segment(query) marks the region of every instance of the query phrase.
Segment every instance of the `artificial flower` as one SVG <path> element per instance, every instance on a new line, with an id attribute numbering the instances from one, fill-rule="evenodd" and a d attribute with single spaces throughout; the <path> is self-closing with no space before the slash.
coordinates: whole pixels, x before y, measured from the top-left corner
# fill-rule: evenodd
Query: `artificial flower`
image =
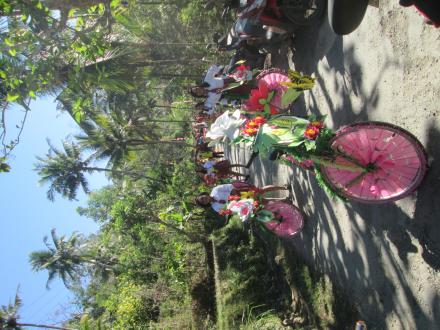
<path id="1" fill-rule="evenodd" d="M 257 123 L 252 120 L 251 120 L 247 122 L 246 127 L 250 128 L 254 128 L 259 126 Z"/>
<path id="2" fill-rule="evenodd" d="M 239 134 L 240 127 L 245 121 L 245 119 L 241 119 L 240 111 L 237 110 L 231 114 L 226 110 L 222 115 L 218 117 L 215 121 L 210 127 L 210 128 L 206 134 L 206 136 L 214 142 L 222 140 L 228 138 L 231 140 L 235 139 Z"/>
<path id="3" fill-rule="evenodd" d="M 247 192 L 241 192 L 240 195 L 241 199 L 243 199 L 254 198 L 254 194 L 255 195 L 253 191 L 249 191 Z"/>
<path id="4" fill-rule="evenodd" d="M 267 122 L 267 120 L 262 116 L 256 116 L 256 117 L 252 119 L 252 123 L 253 122 L 256 124 L 261 125 Z"/>
<path id="5" fill-rule="evenodd" d="M 249 66 L 244 66 L 246 65 L 242 64 L 236 68 L 229 76 L 238 82 L 243 81 L 248 81 L 252 80 L 253 75 L 251 70 Z"/>
<path id="6" fill-rule="evenodd" d="M 243 130 L 243 134 L 247 136 L 253 136 L 257 134 L 258 133 L 258 129 L 254 128 L 247 128 Z"/>
<path id="7" fill-rule="evenodd" d="M 309 124 L 306 128 L 304 135 L 307 139 L 311 140 L 315 140 L 318 136 L 320 131 L 320 128 L 316 126 Z"/>
<path id="8" fill-rule="evenodd" d="M 321 121 L 316 121 L 318 120 L 310 122 L 309 126 L 310 125 L 316 127 L 319 129 L 320 129 L 324 127 L 324 123 Z"/>
<path id="9" fill-rule="evenodd" d="M 276 108 L 269 103 L 273 97 L 275 91 L 270 91 L 267 84 L 264 80 L 259 80 L 258 84 L 258 88 L 252 89 L 250 95 L 249 99 L 245 102 L 245 108 L 250 111 L 264 111 L 268 106 L 270 114 L 277 114 L 278 112 Z"/>
<path id="10" fill-rule="evenodd" d="M 254 204 L 254 199 L 242 199 L 238 201 L 233 201 L 228 204 L 227 208 L 233 213 L 237 214 L 243 222 L 250 218 L 249 217 L 253 215 L 254 207 L 253 202 Z"/>
<path id="11" fill-rule="evenodd" d="M 243 71 L 250 70 L 250 67 L 243 64 L 240 65 L 234 70 L 239 71 Z"/>
<path id="12" fill-rule="evenodd" d="M 224 215 L 228 215 L 232 214 L 232 211 L 228 209 L 222 209 L 219 211 L 219 215 L 224 216 Z"/>

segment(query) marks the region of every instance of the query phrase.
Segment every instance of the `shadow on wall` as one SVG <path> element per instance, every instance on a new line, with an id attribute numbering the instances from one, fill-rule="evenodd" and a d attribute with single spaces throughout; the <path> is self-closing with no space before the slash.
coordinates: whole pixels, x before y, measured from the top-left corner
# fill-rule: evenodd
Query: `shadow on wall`
<path id="1" fill-rule="evenodd" d="M 314 261 L 316 268 L 326 273 L 330 273 L 345 290 L 347 294 L 355 290 L 358 302 L 362 301 L 360 313 L 366 318 L 371 318 L 369 329 L 386 329 L 385 318 L 391 314 L 396 315 L 401 328 L 436 329 L 440 321 L 440 296 L 433 292 L 431 301 L 427 303 L 432 311 L 432 315 L 427 315 L 422 309 L 404 274 L 412 271 L 409 267 L 409 254 L 419 252 L 410 237 L 416 238 L 423 250 L 421 254 L 424 261 L 435 270 L 440 270 L 440 227 L 438 223 L 440 218 L 440 204 L 437 199 L 440 194 L 440 131 L 432 126 L 427 128 L 427 151 L 432 159 L 431 168 L 416 195 L 408 198 L 416 198 L 415 213 L 411 218 L 395 203 L 374 206 L 349 202 L 344 205 L 351 224 L 350 228 L 343 228 L 335 207 L 339 202 L 330 200 L 320 188 L 310 173 L 295 168 L 292 183 L 296 198 L 295 203 L 309 215 L 308 220 L 300 239 L 293 240 L 296 249 Z M 307 74 L 316 73 L 318 62 L 325 56 L 330 69 L 344 78 L 328 82 L 317 79 L 318 87 L 326 102 L 329 110 L 328 115 L 337 127 L 356 121 L 366 121 L 375 109 L 380 97 L 377 86 L 384 71 L 397 64 L 391 61 L 384 64 L 383 69 L 369 93 L 364 89 L 362 78 L 362 68 L 354 56 L 354 48 L 343 49 L 343 40 L 324 28 L 308 28 L 298 32 L 296 39 L 296 48 L 293 58 L 295 69 Z M 293 105 L 293 113 L 300 116 L 309 113 L 320 114 L 315 93 L 311 91 L 309 105 L 306 109 L 305 99 L 301 98 Z M 350 97 L 354 93 L 361 101 L 361 107 L 355 111 Z M 355 248 L 350 248 L 345 244 L 350 240 L 355 243 Z M 335 90 L 340 102 L 334 102 L 332 98 Z M 316 47 L 310 47 L 310 40 L 318 40 Z M 397 250 L 397 255 L 391 252 Z M 396 288 L 397 282 L 400 288 Z"/>

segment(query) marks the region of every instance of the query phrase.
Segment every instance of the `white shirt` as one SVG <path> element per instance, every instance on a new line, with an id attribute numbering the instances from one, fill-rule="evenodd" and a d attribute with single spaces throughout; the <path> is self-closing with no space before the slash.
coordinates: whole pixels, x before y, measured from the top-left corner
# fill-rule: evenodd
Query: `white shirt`
<path id="1" fill-rule="evenodd" d="M 222 88 L 224 87 L 224 82 L 223 77 L 220 77 L 216 76 L 220 71 L 222 68 L 221 66 L 213 65 L 211 65 L 208 69 L 208 70 L 203 81 L 209 84 L 209 89 L 213 89 Z"/>
<path id="2" fill-rule="evenodd" d="M 235 187 L 231 184 L 222 184 L 224 185 L 219 185 L 213 188 L 211 192 L 210 196 L 217 200 L 223 200 L 227 202 L 229 196 L 234 188 Z M 217 212 L 218 212 L 223 208 L 225 204 L 224 203 L 212 202 L 211 207 Z"/>
<path id="3" fill-rule="evenodd" d="M 217 77 L 216 74 L 218 74 L 222 67 L 215 65 L 211 65 L 208 70 L 203 81 L 209 84 L 209 89 L 216 89 L 224 87 L 224 82 L 223 77 Z M 205 108 L 209 109 L 208 115 L 212 115 L 214 111 L 214 106 L 219 102 L 221 97 L 221 93 L 209 92 L 208 91 L 208 95 L 206 99 L 204 104 Z"/>

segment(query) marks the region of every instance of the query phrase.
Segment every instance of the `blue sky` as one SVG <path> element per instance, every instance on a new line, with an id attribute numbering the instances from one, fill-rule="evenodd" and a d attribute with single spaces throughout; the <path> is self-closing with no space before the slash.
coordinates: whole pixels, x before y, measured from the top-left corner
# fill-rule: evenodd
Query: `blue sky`
<path id="1" fill-rule="evenodd" d="M 48 150 L 46 138 L 50 139 L 53 145 L 60 147 L 61 141 L 69 135 L 78 134 L 78 129 L 75 123 L 68 115 L 57 112 L 55 103 L 50 99 L 41 99 L 31 105 L 32 110 L 28 117 L 21 140 L 9 162 L 12 168 L 10 173 L 0 173 L 0 223 L 1 227 L 0 250 L 0 305 L 7 304 L 15 295 L 17 285 L 20 284 L 20 291 L 23 302 L 23 307 L 20 314 L 23 322 L 54 323 L 67 318 L 66 313 L 73 310 L 68 303 L 70 295 L 59 279 L 53 281 L 49 292 L 45 287 L 48 272 L 33 273 L 28 262 L 29 253 L 36 250 L 44 249 L 43 237 L 50 234 L 51 228 L 56 228 L 59 235 L 65 234 L 69 235 L 75 231 L 87 234 L 97 231 L 98 227 L 93 221 L 77 215 L 76 210 L 77 206 L 86 204 L 86 196 L 82 193 L 78 195 L 79 202 L 71 202 L 56 196 L 55 202 L 50 202 L 46 197 L 47 186 L 39 186 L 37 173 L 32 170 L 36 160 L 36 156 L 43 156 Z M 19 108 L 13 108 L 7 113 L 8 127 L 14 128 L 20 113 Z M 90 188 L 95 189 L 105 185 L 106 181 L 103 175 L 95 174 L 90 179 Z"/>

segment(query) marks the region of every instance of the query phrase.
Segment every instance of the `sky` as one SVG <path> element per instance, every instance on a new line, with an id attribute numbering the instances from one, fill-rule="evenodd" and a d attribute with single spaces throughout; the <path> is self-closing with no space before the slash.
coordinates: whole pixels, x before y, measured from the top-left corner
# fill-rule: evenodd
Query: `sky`
<path id="1" fill-rule="evenodd" d="M 99 227 L 91 220 L 80 216 L 75 212 L 78 206 L 85 206 L 87 198 L 83 193 L 78 194 L 78 202 L 65 200 L 55 195 L 55 202 L 50 202 L 46 197 L 47 186 L 38 185 L 38 175 L 33 169 L 37 156 L 43 156 L 48 152 L 47 137 L 55 147 L 61 147 L 61 141 L 67 137 L 79 133 L 77 126 L 70 116 L 56 111 L 56 105 L 50 98 L 36 100 L 32 105 L 19 144 L 15 149 L 12 157 L 8 162 L 11 167 L 10 173 L 0 173 L 0 305 L 5 305 L 14 299 L 17 285 L 20 285 L 20 295 L 24 304 L 19 313 L 22 322 L 53 324 L 68 318 L 69 311 L 75 311 L 69 302 L 72 297 L 59 278 L 53 281 L 48 291 L 46 288 L 47 272 L 32 273 L 28 260 L 29 252 L 45 249 L 42 237 L 49 236 L 52 228 L 56 228 L 58 235 L 69 235 L 75 231 L 85 234 L 96 232 Z M 7 114 L 8 127 L 12 129 L 21 117 L 20 108 L 11 108 Z M 96 189 L 105 185 L 107 181 L 103 175 L 95 173 L 89 179 L 91 189 Z"/>

